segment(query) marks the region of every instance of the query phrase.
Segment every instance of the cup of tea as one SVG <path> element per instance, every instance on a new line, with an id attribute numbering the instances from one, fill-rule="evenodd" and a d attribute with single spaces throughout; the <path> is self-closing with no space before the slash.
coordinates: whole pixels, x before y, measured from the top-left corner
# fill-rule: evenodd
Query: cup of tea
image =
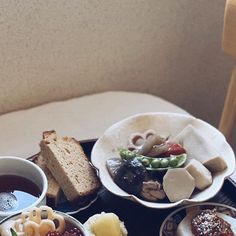
<path id="1" fill-rule="evenodd" d="M 46 194 L 48 185 L 46 176 L 42 170 L 34 163 L 24 159 L 18 157 L 8 156 L 1 156 L 0 159 L 0 220 L 11 215 L 24 211 L 32 207 L 46 204 Z"/>

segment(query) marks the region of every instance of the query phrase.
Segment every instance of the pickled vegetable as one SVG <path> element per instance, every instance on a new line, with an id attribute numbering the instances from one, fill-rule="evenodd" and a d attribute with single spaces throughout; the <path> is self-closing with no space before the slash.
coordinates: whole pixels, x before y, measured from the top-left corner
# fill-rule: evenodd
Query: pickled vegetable
<path id="1" fill-rule="evenodd" d="M 126 149 L 122 149 L 121 151 L 120 149 L 120 155 L 122 159 L 127 161 L 128 160 L 135 159 L 137 160 L 145 166 L 147 170 L 154 171 L 162 171 L 168 169 L 181 167 L 186 161 L 187 160 L 187 156 L 185 153 L 177 156 L 171 155 L 170 157 L 162 158 L 154 158 L 137 154 L 138 153 L 135 153 Z"/>

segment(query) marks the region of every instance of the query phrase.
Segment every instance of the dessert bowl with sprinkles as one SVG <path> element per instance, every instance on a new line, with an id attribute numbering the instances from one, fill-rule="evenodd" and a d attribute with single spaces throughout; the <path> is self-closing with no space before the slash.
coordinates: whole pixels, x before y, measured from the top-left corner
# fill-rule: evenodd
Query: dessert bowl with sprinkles
<path id="1" fill-rule="evenodd" d="M 160 236 L 211 236 L 217 235 L 232 236 L 236 235 L 236 209 L 228 205 L 210 202 L 195 204 L 182 207 L 176 210 L 166 217 L 161 226 L 160 231 Z"/>

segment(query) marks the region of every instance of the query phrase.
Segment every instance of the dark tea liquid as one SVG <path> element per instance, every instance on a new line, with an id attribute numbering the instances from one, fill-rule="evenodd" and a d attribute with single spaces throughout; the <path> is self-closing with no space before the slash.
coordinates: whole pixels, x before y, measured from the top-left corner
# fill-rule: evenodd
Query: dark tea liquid
<path id="1" fill-rule="evenodd" d="M 29 180 L 23 177 L 12 175 L 2 175 L 4 176 L 0 176 L 0 211 L 10 212 L 11 211 L 17 211 L 29 206 L 30 205 L 34 203 L 39 198 L 40 194 L 40 190 L 36 184 Z"/>

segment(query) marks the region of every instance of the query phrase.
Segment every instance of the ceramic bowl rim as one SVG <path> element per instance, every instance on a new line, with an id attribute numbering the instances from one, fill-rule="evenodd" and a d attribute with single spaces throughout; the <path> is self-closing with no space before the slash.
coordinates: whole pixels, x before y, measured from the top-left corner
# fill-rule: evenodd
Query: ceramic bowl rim
<path id="1" fill-rule="evenodd" d="M 36 171 L 39 173 L 42 179 L 42 182 L 43 188 L 38 199 L 32 204 L 27 207 L 24 208 L 17 211 L 8 212 L 2 211 L 0 211 L 0 217 L 4 217 L 3 218 L 17 214 L 23 211 L 25 211 L 41 203 L 46 196 L 48 185 L 47 177 L 41 168 L 32 162 L 29 161 L 20 157 L 12 156 L 0 156 L 0 161 L 6 159 L 4 160 L 9 160 L 9 159 L 14 161 L 23 163 L 30 166 Z"/>

